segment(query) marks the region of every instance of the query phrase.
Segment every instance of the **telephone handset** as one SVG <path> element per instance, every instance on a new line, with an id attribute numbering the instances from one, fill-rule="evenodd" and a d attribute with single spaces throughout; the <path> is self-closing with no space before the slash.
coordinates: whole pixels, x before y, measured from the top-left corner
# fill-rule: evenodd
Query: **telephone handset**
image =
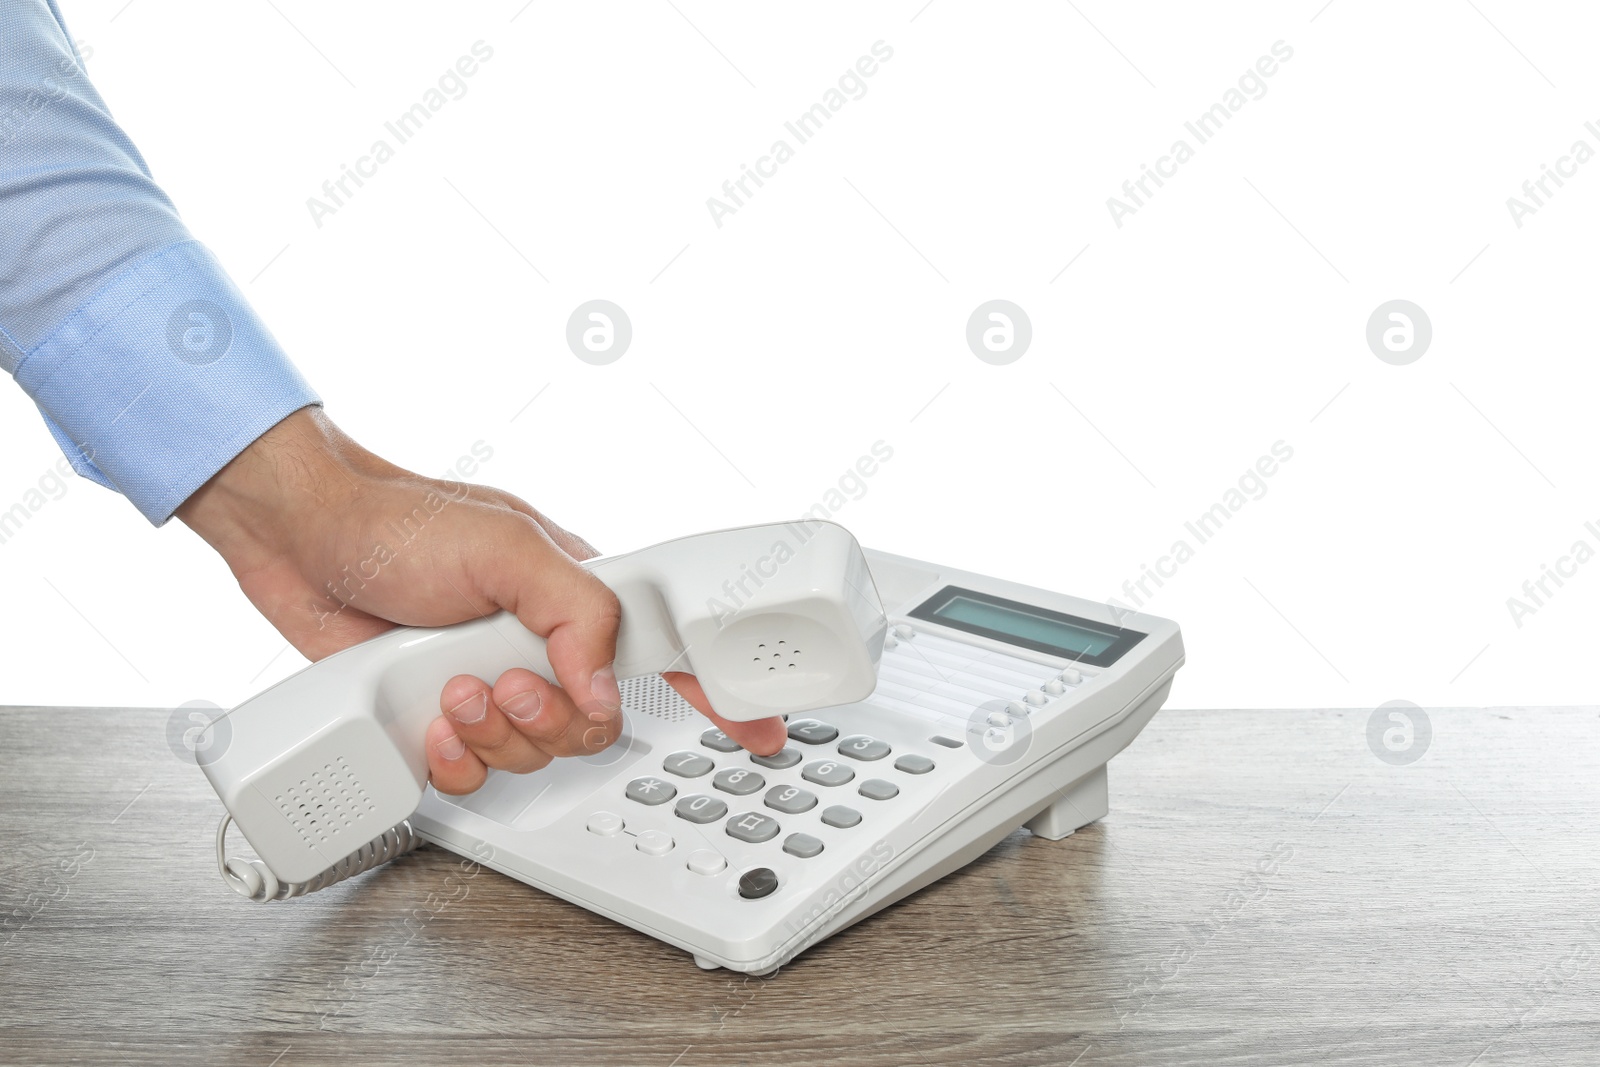
<path id="1" fill-rule="evenodd" d="M 465 673 L 491 679 L 517 665 L 553 679 L 543 640 L 505 612 L 452 627 L 398 629 L 328 657 L 273 686 L 212 723 L 197 749 L 208 754 L 202 768 L 228 811 L 216 835 L 219 867 L 230 886 L 256 900 L 280 899 L 314 891 L 393 858 L 420 843 L 408 820 L 422 800 L 428 776 L 423 735 L 438 712 L 438 694 L 449 677 Z M 619 681 L 672 670 L 694 673 L 718 714 L 738 722 L 864 700 L 874 689 L 888 622 L 861 547 L 836 523 L 809 520 L 703 533 L 583 564 L 616 593 L 622 608 L 615 667 Z M 232 821 L 260 858 L 252 862 L 225 856 L 225 834 Z"/>

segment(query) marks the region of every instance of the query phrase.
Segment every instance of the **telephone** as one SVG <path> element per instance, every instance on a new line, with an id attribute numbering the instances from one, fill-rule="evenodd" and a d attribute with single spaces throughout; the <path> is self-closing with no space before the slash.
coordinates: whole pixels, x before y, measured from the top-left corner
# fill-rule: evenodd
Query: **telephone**
<path id="1" fill-rule="evenodd" d="M 491 679 L 515 665 L 550 676 L 542 640 L 505 614 L 445 628 L 397 630 L 329 657 L 249 700 L 211 725 L 202 767 L 228 811 L 216 833 L 219 869 L 236 891 L 259 901 L 299 896 L 353 876 L 429 841 L 690 952 L 699 966 L 767 974 L 806 948 L 971 861 L 1021 825 L 1056 840 L 1108 813 L 1106 765 L 1159 709 L 1184 658 L 1180 630 L 1171 621 L 863 548 L 836 523 L 803 520 L 701 534 L 586 563 L 623 604 L 615 668 L 624 698 L 623 736 L 602 753 L 559 760 L 527 776 L 495 771 L 475 794 L 450 798 L 428 788 L 423 739 L 445 680 L 463 672 Z M 717 713 L 737 721 L 783 715 L 790 742 L 775 756 L 754 756 L 705 720 L 659 676 L 666 669 L 695 673 Z M 229 823 L 236 823 L 259 860 L 226 856 Z"/>

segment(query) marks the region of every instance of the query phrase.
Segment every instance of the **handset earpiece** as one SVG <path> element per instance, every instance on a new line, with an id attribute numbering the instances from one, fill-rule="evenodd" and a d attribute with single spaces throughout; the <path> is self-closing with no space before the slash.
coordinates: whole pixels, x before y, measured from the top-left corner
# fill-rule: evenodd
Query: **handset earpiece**
<path id="1" fill-rule="evenodd" d="M 873 690 L 887 625 L 883 607 L 859 544 L 844 528 L 829 522 L 798 522 L 746 528 L 684 538 L 594 565 L 593 571 L 623 598 L 623 632 L 619 642 L 618 677 L 675 669 L 695 674 L 716 712 L 738 722 L 860 701 Z M 637 647 L 651 651 L 649 667 L 623 675 L 624 659 Z M 640 595 L 625 596 L 623 591 L 648 588 L 656 599 L 649 612 L 641 611 Z M 661 666 L 660 657 L 669 651 L 654 644 L 669 634 L 675 648 L 672 667 Z"/>

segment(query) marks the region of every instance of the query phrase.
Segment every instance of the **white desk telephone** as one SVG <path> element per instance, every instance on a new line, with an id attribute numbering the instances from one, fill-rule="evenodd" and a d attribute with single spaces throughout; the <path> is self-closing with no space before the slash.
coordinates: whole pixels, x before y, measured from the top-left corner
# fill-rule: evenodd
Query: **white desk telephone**
<path id="1" fill-rule="evenodd" d="M 618 595 L 623 610 L 615 666 L 624 697 L 624 734 L 603 753 L 559 760 L 527 776 L 494 771 L 477 793 L 451 798 L 428 789 L 423 738 L 445 680 L 463 672 L 489 679 L 516 665 L 551 677 L 543 641 L 506 614 L 443 628 L 396 630 L 327 658 L 263 692 L 216 721 L 198 749 L 204 771 L 229 811 L 217 831 L 218 866 L 232 887 L 255 900 L 284 899 L 326 887 L 429 841 L 685 950 L 702 966 L 766 974 L 817 942 L 975 859 L 1020 825 L 1055 840 L 1108 813 L 1106 765 L 1159 709 L 1184 658 L 1179 628 L 1170 621 L 871 550 L 834 523 L 804 520 L 702 534 L 584 563 Z M 752 755 L 707 722 L 659 676 L 665 669 L 694 672 L 717 713 L 736 722 L 781 714 L 790 742 L 774 757 Z M 236 823 L 259 860 L 226 857 L 228 823 Z"/>

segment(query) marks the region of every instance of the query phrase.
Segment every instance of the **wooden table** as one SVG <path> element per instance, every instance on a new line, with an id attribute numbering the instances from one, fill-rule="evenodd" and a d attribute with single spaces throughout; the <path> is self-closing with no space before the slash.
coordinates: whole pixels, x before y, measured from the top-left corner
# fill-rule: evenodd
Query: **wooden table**
<path id="1" fill-rule="evenodd" d="M 7 1064 L 411 1064 L 844 1065 L 963 1064 L 1592 1064 L 1600 1061 L 1600 788 L 1600 711 L 1589 709 L 1432 710 L 1428 752 L 1405 767 L 1382 762 L 1368 744 L 1368 711 L 1164 711 L 1111 767 L 1112 813 L 1058 844 L 1018 832 L 970 867 L 809 952 L 768 980 L 696 969 L 687 955 L 488 871 L 466 879 L 455 856 L 431 848 L 311 898 L 263 907 L 236 898 L 216 877 L 211 838 L 221 807 L 198 771 L 170 751 L 164 710 L 0 709 L 0 978 L 0 1062 Z"/>

